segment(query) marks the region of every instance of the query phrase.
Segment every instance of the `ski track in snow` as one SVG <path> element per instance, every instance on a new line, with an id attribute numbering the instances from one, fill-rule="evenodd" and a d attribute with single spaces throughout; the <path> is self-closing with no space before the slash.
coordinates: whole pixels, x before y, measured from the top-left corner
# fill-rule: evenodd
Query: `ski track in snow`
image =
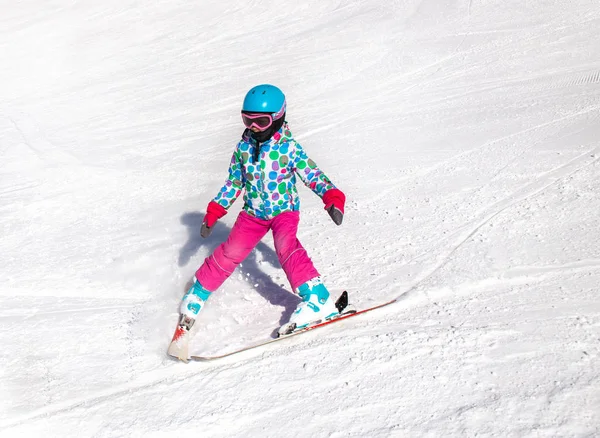
<path id="1" fill-rule="evenodd" d="M 528 185 L 518 192 L 525 192 L 522 194 L 516 193 L 490 207 L 491 212 L 482 217 L 479 221 L 467 228 L 450 246 L 447 251 L 441 256 L 441 260 L 428 272 L 427 272 L 407 291 L 403 295 L 413 292 L 417 287 L 421 283 L 441 269 L 450 259 L 456 251 L 485 225 L 516 203 L 523 201 L 542 192 L 556 183 L 556 179 L 551 176 L 553 174 L 568 176 L 576 172 L 598 160 L 598 158 L 595 158 L 583 166 L 579 166 L 579 162 L 586 158 L 590 158 L 590 152 L 586 152 L 572 162 L 560 167 L 549 173 L 549 177 L 544 178 L 541 184 L 537 183 Z M 574 170 L 569 173 L 567 170 L 573 162 L 577 163 Z M 417 260 L 410 260 L 413 262 L 419 261 Z M 598 151 L 595 148 L 592 152 Z M 548 178 L 552 181 L 547 182 Z"/>
<path id="2" fill-rule="evenodd" d="M 566 5 L 548 0 L 507 4 L 468 0 L 442 3 L 431 0 L 379 3 L 364 0 L 350 3 L 328 2 L 228 5 L 217 2 L 164 2 L 141 5 L 114 2 L 0 5 L 0 36 L 4 67 L 0 72 L 0 266 L 0 436 L 155 437 L 177 434 L 204 436 L 600 436 L 600 305 L 596 297 L 600 276 L 600 244 L 596 238 L 599 210 L 600 6 L 593 0 L 577 0 Z M 204 208 L 222 184 L 231 151 L 240 132 L 239 106 L 246 89 L 259 82 L 275 82 L 287 92 L 289 126 L 311 156 L 348 196 L 344 225 L 335 228 L 317 198 L 301 187 L 303 210 L 299 236 L 335 294 L 346 288 L 358 309 L 398 297 L 397 304 L 273 345 L 213 362 L 182 364 L 164 355 L 176 322 L 178 303 L 199 263 L 226 237 L 242 204 L 240 199 L 207 241 L 198 236 Z M 269 236 L 212 298 L 195 327 L 193 353 L 215 354 L 267 338 L 298 304 L 280 269 Z"/>

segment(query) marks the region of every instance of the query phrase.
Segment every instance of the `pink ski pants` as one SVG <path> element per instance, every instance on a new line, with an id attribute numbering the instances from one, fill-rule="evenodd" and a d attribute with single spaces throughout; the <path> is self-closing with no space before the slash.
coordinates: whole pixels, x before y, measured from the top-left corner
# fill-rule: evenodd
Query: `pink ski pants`
<path id="1" fill-rule="evenodd" d="M 203 287 L 212 292 L 218 289 L 233 272 L 238 265 L 247 257 L 268 231 L 272 229 L 276 254 L 294 292 L 302 284 L 319 275 L 307 253 L 297 238 L 297 233 L 300 215 L 298 211 L 283 213 L 270 220 L 265 220 L 254 217 L 243 211 L 239 215 L 226 241 L 219 246 L 205 261 L 195 274 L 197 279 Z"/>

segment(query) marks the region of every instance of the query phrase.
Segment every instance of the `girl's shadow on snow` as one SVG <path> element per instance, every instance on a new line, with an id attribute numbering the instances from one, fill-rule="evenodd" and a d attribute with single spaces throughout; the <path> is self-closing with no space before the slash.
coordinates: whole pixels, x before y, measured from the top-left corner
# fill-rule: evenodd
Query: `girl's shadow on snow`
<path id="1" fill-rule="evenodd" d="M 251 283 L 257 292 L 271 304 L 285 307 L 279 321 L 280 325 L 286 323 L 295 309 L 300 299 L 276 283 L 260 269 L 256 255 L 259 251 L 262 255 L 264 260 L 274 267 L 281 269 L 277 256 L 274 250 L 261 241 L 257 246 L 242 263 L 244 273 L 250 274 Z M 229 236 L 231 229 L 219 221 L 207 239 L 200 236 L 200 231 L 205 214 L 198 212 L 190 212 L 182 215 L 180 222 L 188 228 L 188 240 L 180 251 L 178 265 L 183 266 L 188 264 L 190 260 L 198 251 L 202 247 L 206 248 L 207 253 L 211 253 Z"/>

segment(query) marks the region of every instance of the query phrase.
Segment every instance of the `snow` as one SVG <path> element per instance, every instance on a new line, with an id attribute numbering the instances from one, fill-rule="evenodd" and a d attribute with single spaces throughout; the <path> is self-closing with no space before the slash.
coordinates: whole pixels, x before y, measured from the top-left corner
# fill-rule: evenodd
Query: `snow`
<path id="1" fill-rule="evenodd" d="M 255 2 L 76 2 L 1 2 L 0 7 L 0 232 L 0 435 L 57 437 L 268 436 L 600 436 L 600 244 L 597 238 L 600 206 L 600 6 L 596 0 L 537 0 L 525 1 L 456 0 Z M 263 81 L 279 85 L 287 94 L 291 132 L 349 198 L 343 226 L 334 226 L 318 198 L 302 187 L 303 210 L 299 236 L 332 290 L 347 290 L 358 309 L 400 297 L 397 305 L 217 362 L 183 364 L 165 355 L 177 318 L 178 304 L 198 265 L 227 235 L 242 204 L 238 202 L 206 241 L 198 236 L 205 206 L 224 182 L 230 154 L 241 132 L 240 105 L 247 88 Z M 215 354 L 270 337 L 298 303 L 276 261 L 272 239 L 268 237 L 212 298 L 199 321 L 191 350 L 198 354 Z"/>

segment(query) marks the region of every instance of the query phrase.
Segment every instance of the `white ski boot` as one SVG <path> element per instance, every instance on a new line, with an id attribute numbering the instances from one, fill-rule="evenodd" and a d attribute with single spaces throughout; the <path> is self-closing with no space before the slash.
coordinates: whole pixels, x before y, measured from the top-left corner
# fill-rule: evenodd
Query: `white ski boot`
<path id="1" fill-rule="evenodd" d="M 168 354 L 181 360 L 187 362 L 189 357 L 188 348 L 190 336 L 189 332 L 194 324 L 196 318 L 198 314 L 204 306 L 206 301 L 210 296 L 211 292 L 207 291 L 194 277 L 194 283 L 183 297 L 180 309 L 180 318 L 171 343 L 168 349 Z"/>
<path id="2" fill-rule="evenodd" d="M 303 300 L 299 304 L 288 322 L 279 328 L 279 335 L 285 335 L 304 328 L 310 325 L 327 320 L 339 314 L 339 310 L 329 292 L 322 282 L 321 277 L 316 277 L 301 285 L 298 289 L 298 294 Z"/>

